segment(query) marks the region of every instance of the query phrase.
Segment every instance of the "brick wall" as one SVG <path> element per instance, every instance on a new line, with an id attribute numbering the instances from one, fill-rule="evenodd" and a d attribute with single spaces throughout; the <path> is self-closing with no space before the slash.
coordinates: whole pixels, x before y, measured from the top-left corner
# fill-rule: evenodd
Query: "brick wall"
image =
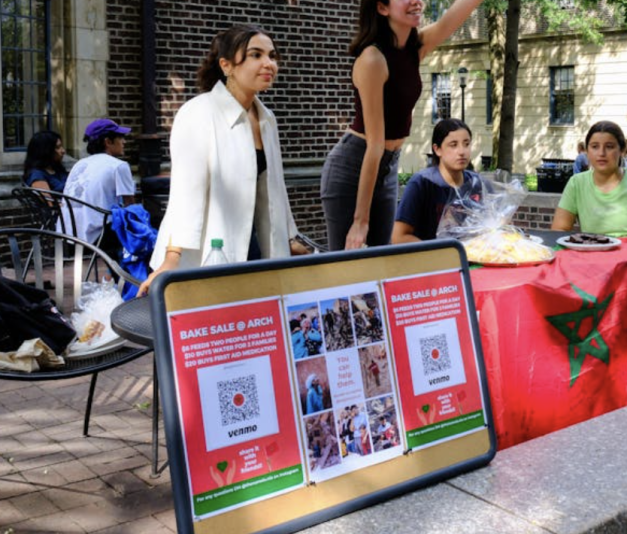
<path id="1" fill-rule="evenodd" d="M 275 0 L 268 2 L 241 0 L 184 0 L 176 2 L 157 0 L 156 5 L 158 122 L 160 130 L 167 137 L 175 111 L 186 100 L 195 94 L 195 73 L 214 35 L 236 23 L 255 23 L 271 33 L 283 58 L 277 83 L 262 99 L 275 113 L 278 119 L 285 160 L 323 159 L 351 118 L 350 64 L 347 48 L 354 31 L 359 0 Z M 135 134 L 141 132 L 141 3 L 124 0 L 110 0 L 107 4 L 107 23 L 110 34 L 109 95 L 109 116 L 132 127 Z M 137 145 L 130 141 L 127 151 L 132 163 L 137 161 Z"/>
<path id="2" fill-rule="evenodd" d="M 291 180 L 287 181 L 287 190 L 296 224 L 300 231 L 308 237 L 322 244 L 327 245 L 326 228 L 322 207 L 320 201 L 320 183 L 319 179 L 310 179 L 306 180 Z"/>
<path id="3" fill-rule="evenodd" d="M 320 186 L 319 179 L 310 177 L 287 180 L 287 189 L 296 223 L 300 231 L 312 239 L 324 245 L 327 243 L 326 230 L 320 199 Z M 517 226 L 527 229 L 550 229 L 552 215 L 560 197 L 558 194 L 536 193 L 531 193 L 527 197 L 514 216 L 513 223 Z M 0 194 L 0 213 L 3 227 L 30 226 L 30 217 L 10 196 Z M 0 249 L 0 260 L 7 251 Z M 162 202 L 161 209 L 165 209 L 166 203 Z"/>

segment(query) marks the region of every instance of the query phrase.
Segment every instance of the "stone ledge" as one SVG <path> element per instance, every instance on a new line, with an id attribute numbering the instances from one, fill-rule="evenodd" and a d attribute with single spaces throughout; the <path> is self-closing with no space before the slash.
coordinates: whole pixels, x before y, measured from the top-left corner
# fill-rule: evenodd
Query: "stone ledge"
<path id="1" fill-rule="evenodd" d="M 627 457 L 624 453 L 624 437 L 627 424 L 627 407 L 499 452 L 490 465 L 439 484 L 304 530 L 304 534 L 361 534 L 365 533 L 427 534 L 618 534 L 627 532 Z"/>

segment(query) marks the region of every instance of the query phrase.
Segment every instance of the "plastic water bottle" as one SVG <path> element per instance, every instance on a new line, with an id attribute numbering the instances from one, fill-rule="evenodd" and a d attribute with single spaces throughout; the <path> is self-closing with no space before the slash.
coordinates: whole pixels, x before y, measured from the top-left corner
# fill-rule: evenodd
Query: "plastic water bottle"
<path id="1" fill-rule="evenodd" d="M 210 253 L 208 257 L 208 261 L 207 265 L 211 266 L 216 265 L 228 264 L 229 262 L 223 250 L 223 239 L 211 239 L 211 249 Z"/>

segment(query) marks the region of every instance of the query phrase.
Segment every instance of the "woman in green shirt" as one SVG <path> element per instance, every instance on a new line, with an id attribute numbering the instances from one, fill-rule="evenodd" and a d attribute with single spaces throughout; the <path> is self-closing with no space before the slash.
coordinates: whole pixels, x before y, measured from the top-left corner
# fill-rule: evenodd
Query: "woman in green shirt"
<path id="1" fill-rule="evenodd" d="M 623 157 L 627 146 L 624 134 L 618 125 L 609 121 L 601 121 L 591 127 L 586 137 L 586 149 L 590 166 L 590 170 L 574 175 L 567 183 L 554 216 L 551 229 L 568 231 L 572 230 L 577 218 L 582 232 L 602 234 L 616 237 L 627 236 L 627 183 L 626 172 L 622 165 Z"/>

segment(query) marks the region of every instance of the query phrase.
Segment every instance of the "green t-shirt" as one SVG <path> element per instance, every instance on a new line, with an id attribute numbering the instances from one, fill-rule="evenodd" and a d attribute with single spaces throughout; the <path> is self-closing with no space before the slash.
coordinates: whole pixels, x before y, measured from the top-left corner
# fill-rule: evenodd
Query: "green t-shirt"
<path id="1" fill-rule="evenodd" d="M 573 175 L 568 182 L 559 203 L 559 207 L 572 213 L 578 217 L 582 232 L 603 234 L 615 237 L 627 236 L 627 171 L 624 172 L 623 178 L 618 186 L 612 191 L 608 193 L 602 193 L 593 183 L 593 170 Z"/>

